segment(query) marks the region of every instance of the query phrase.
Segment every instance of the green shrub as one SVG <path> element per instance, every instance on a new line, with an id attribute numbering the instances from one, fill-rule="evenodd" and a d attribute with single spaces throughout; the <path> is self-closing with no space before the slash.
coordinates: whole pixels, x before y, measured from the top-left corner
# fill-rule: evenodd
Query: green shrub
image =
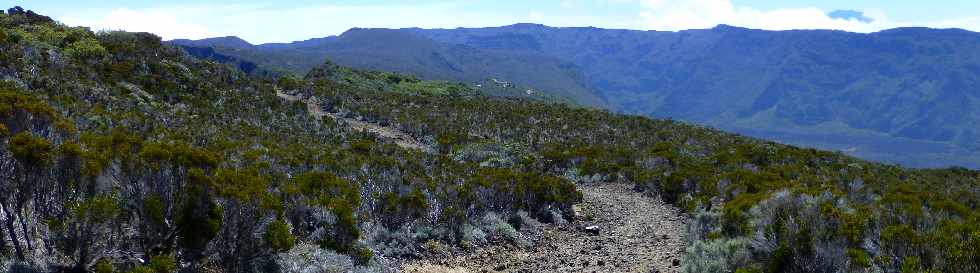
<path id="1" fill-rule="evenodd" d="M 374 253 L 369 249 L 365 247 L 361 246 L 362 247 L 357 247 L 353 249 L 349 255 L 350 255 L 355 265 L 365 265 L 369 263 L 373 259 Z"/>
<path id="2" fill-rule="evenodd" d="M 221 168 L 215 171 L 214 181 L 214 185 L 218 194 L 223 197 L 230 198 L 243 202 L 254 202 L 258 203 L 268 195 L 267 191 L 269 184 L 268 179 L 260 174 L 255 170 L 245 170 Z"/>
<path id="3" fill-rule="evenodd" d="M 764 272 L 760 269 L 759 269 L 752 267 L 748 267 L 746 268 L 740 268 L 735 271 L 735 273 L 762 273 Z"/>
<path id="4" fill-rule="evenodd" d="M 105 259 L 100 259 L 95 265 L 93 271 L 95 273 L 114 273 L 115 271 L 114 267 L 111 262 Z"/>
<path id="5" fill-rule="evenodd" d="M 138 265 L 140 266 L 137 266 L 128 271 L 128 273 L 158 273 L 151 268 L 147 266 L 142 265 Z"/>
<path id="6" fill-rule="evenodd" d="M 43 166 L 49 163 L 52 149 L 50 142 L 43 138 L 33 136 L 33 135 L 27 132 L 21 132 L 10 138 L 10 149 L 14 157 L 27 166 Z"/>
<path id="7" fill-rule="evenodd" d="M 265 238 L 266 242 L 274 251 L 279 252 L 289 251 L 295 244 L 295 239 L 291 233 L 290 233 L 288 225 L 284 222 L 280 220 L 276 220 L 269 224 L 266 229 Z"/>
<path id="8" fill-rule="evenodd" d="M 750 231 L 748 210 L 766 198 L 767 194 L 742 194 L 725 204 L 722 210 L 722 230 L 724 234 L 731 236 L 736 236 L 746 234 Z"/>
<path id="9" fill-rule="evenodd" d="M 107 55 L 108 51 L 96 40 L 91 38 L 87 38 L 71 43 L 65 50 L 65 54 L 73 58 L 81 60 L 87 60 L 100 58 Z"/>
<path id="10" fill-rule="evenodd" d="M 303 84 L 303 82 L 298 79 L 295 78 L 290 76 L 284 76 L 279 78 L 277 83 L 279 87 L 285 90 L 296 90 L 301 88 Z"/>
<path id="11" fill-rule="evenodd" d="M 143 208 L 147 215 L 150 220 L 157 224 L 161 224 L 165 223 L 165 208 L 163 203 L 160 198 L 155 195 L 150 195 L 144 199 L 144 203 Z"/>
<path id="12" fill-rule="evenodd" d="M 209 195 L 203 189 L 198 186 L 192 186 L 187 189 L 188 193 L 183 205 L 177 215 L 176 220 L 177 232 L 179 245 L 186 250 L 192 259 L 197 259 L 211 239 L 216 236 L 221 228 L 223 221 L 223 209 L 211 199 Z"/>
<path id="13" fill-rule="evenodd" d="M 902 260 L 900 269 L 900 273 L 922 273 L 922 266 L 919 257 L 915 256 L 909 256 L 911 257 L 906 257 Z"/>
<path id="14" fill-rule="evenodd" d="M 172 256 L 168 255 L 158 255 L 150 257 L 149 266 L 155 273 L 172 273 L 176 272 L 177 264 L 175 260 Z"/>
<path id="15" fill-rule="evenodd" d="M 87 199 L 77 204 L 73 209 L 74 215 L 80 219 L 84 219 L 87 221 L 98 223 L 105 223 L 117 217 L 122 211 L 119 205 L 119 201 L 115 195 L 103 195 Z"/>
<path id="16" fill-rule="evenodd" d="M 871 266 L 871 260 L 867 253 L 861 249 L 849 248 L 846 254 L 851 262 L 852 265 L 861 268 L 866 268 Z"/>

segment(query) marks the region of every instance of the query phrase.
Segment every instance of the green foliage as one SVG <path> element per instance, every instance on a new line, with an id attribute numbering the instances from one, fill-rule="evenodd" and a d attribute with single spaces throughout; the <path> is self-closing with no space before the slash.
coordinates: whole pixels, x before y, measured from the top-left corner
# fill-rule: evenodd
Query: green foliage
<path id="1" fill-rule="evenodd" d="M 297 176 L 294 181 L 298 187 L 300 193 L 306 196 L 312 204 L 334 209 L 345 207 L 356 206 L 360 205 L 360 195 L 357 183 L 345 179 L 339 178 L 332 174 L 323 172 L 311 172 Z"/>
<path id="2" fill-rule="evenodd" d="M 763 271 L 759 269 L 753 268 L 740 268 L 736 270 L 735 273 L 763 273 Z"/>
<path id="3" fill-rule="evenodd" d="M 724 233 L 730 236 L 745 235 L 752 229 L 749 226 L 749 219 L 747 213 L 750 208 L 766 198 L 766 195 L 757 193 L 755 194 L 743 194 L 738 196 L 724 205 L 722 216 L 722 229 Z"/>
<path id="4" fill-rule="evenodd" d="M 214 181 L 213 185 L 219 195 L 244 202 L 265 200 L 268 194 L 267 191 L 269 185 L 268 178 L 261 176 L 256 170 L 242 170 L 220 169 L 215 172 Z"/>
<path id="5" fill-rule="evenodd" d="M 150 195 L 144 199 L 143 207 L 146 214 L 150 220 L 157 224 L 162 224 L 166 220 L 165 217 L 164 205 L 161 199 L 154 195 Z"/>
<path id="6" fill-rule="evenodd" d="M 95 264 L 93 271 L 96 273 L 114 273 L 115 271 L 114 267 L 108 260 L 102 259 Z"/>
<path id="7" fill-rule="evenodd" d="M 857 268 L 866 268 L 871 266 L 871 262 L 870 258 L 866 252 L 860 249 L 849 248 L 846 254 L 850 260 L 853 266 Z"/>
<path id="8" fill-rule="evenodd" d="M 154 269 L 150 267 L 142 265 L 139 265 L 129 270 L 128 273 L 157 273 L 159 272 L 154 271 Z"/>
<path id="9" fill-rule="evenodd" d="M 181 247 L 189 251 L 189 255 L 196 258 L 204 249 L 211 239 L 215 237 L 221 228 L 223 220 L 223 209 L 210 198 L 203 188 L 197 186 L 193 186 L 187 189 L 188 196 L 178 214 L 176 219 L 177 233 Z"/>
<path id="10" fill-rule="evenodd" d="M 159 167 L 161 163 L 171 163 L 176 165 L 208 169 L 216 167 L 220 161 L 220 157 L 215 153 L 202 149 L 193 147 L 186 143 L 182 142 L 178 142 L 174 144 L 158 143 L 149 143 L 145 144 L 139 153 L 139 157 L 144 160 L 152 163 Z"/>
<path id="11" fill-rule="evenodd" d="M 12 116 L 18 111 L 23 111 L 44 118 L 50 119 L 56 114 L 53 108 L 43 101 L 36 98 L 23 91 L 14 89 L 9 82 L 4 81 L 0 83 L 0 118 L 7 118 Z"/>
<path id="12" fill-rule="evenodd" d="M 119 201 L 115 195 L 103 195 L 88 199 L 78 204 L 74 207 L 73 211 L 77 218 L 84 219 L 91 222 L 96 222 L 103 223 L 108 222 L 116 218 L 120 214 L 121 210 L 119 205 Z"/>
<path id="13" fill-rule="evenodd" d="M 357 222 L 355 209 L 360 203 L 360 194 L 358 186 L 351 181 L 337 177 L 333 174 L 322 172 L 311 172 L 297 176 L 294 180 L 298 192 L 304 196 L 309 204 L 328 208 L 337 218 L 333 228 L 333 236 L 324 239 L 321 244 L 329 248 L 342 252 L 351 252 L 354 248 L 354 244 L 360 236 L 360 232 L 357 227 Z"/>
<path id="14" fill-rule="evenodd" d="M 33 136 L 32 134 L 25 132 L 21 132 L 10 138 L 10 148 L 13 156 L 26 166 L 43 166 L 49 163 L 52 149 L 50 142 L 43 138 Z"/>
<path id="15" fill-rule="evenodd" d="M 408 221 L 424 217 L 429 208 L 429 204 L 425 195 L 421 189 L 416 188 L 411 190 L 408 194 L 402 195 L 393 192 L 389 192 L 382 195 L 380 201 L 380 209 L 382 214 L 385 215 L 384 224 L 392 228 L 396 228 Z"/>
<path id="16" fill-rule="evenodd" d="M 108 51 L 99 43 L 99 41 L 93 38 L 87 38 L 71 43 L 65 50 L 65 54 L 71 57 L 82 60 L 96 59 L 107 55 Z"/>
<path id="17" fill-rule="evenodd" d="M 284 76 L 279 78 L 277 83 L 279 87 L 280 87 L 286 90 L 294 90 L 299 89 L 302 87 L 303 83 L 302 81 L 293 77 L 289 76 Z"/>
<path id="18" fill-rule="evenodd" d="M 902 260 L 901 267 L 899 273 L 917 273 L 922 272 L 922 266 L 919 257 L 907 257 Z"/>
<path id="19" fill-rule="evenodd" d="M 369 263 L 374 257 L 374 253 L 370 249 L 363 247 L 358 247 L 353 249 L 351 255 L 352 259 L 356 265 L 364 265 Z"/>
<path id="20" fill-rule="evenodd" d="M 157 255 L 150 258 L 148 266 L 153 272 L 158 273 L 172 273 L 176 272 L 177 264 L 175 260 L 172 256 L 168 255 Z"/>
<path id="21" fill-rule="evenodd" d="M 282 252 L 287 251 L 295 245 L 295 239 L 291 233 L 290 233 L 288 225 L 284 222 L 280 220 L 276 220 L 267 226 L 265 236 L 266 243 L 276 252 Z"/>

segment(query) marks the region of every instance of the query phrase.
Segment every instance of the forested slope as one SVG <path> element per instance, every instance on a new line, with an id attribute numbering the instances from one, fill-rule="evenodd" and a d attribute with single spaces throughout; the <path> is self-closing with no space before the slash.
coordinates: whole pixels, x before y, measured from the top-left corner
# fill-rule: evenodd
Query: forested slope
<path id="1" fill-rule="evenodd" d="M 505 243 L 526 244 L 536 222 L 561 223 L 571 219 L 572 205 L 582 200 L 575 183 L 628 183 L 690 213 L 689 246 L 681 262 L 686 272 L 819 272 L 852 271 L 917 272 L 921 271 L 976 272 L 980 267 L 980 223 L 977 208 L 980 173 L 963 169 L 913 170 L 863 161 L 835 153 L 796 148 L 682 123 L 525 100 L 482 97 L 467 85 L 419 80 L 391 73 L 357 71 L 327 63 L 304 77 L 271 79 L 246 74 L 233 67 L 199 60 L 147 33 L 93 32 L 83 28 L 70 28 L 28 11 L 13 9 L 0 16 L 0 219 L 0 259 L 7 270 L 34 271 L 157 272 L 194 271 L 225 272 L 383 271 L 401 259 L 418 257 L 435 244 L 456 248 Z M 435 153 L 399 147 L 392 140 L 351 129 L 345 119 L 396 129 L 429 146 Z M 276 94 L 316 99 L 328 116 L 311 115 L 302 101 L 288 102 Z"/>

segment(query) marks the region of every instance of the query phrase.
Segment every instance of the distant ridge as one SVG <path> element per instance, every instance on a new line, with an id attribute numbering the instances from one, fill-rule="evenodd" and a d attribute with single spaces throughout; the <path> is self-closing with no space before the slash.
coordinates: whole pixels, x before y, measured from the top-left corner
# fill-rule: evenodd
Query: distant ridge
<path id="1" fill-rule="evenodd" d="M 480 82 L 494 78 L 508 81 L 520 86 L 526 86 L 533 92 L 543 92 L 547 95 L 564 98 L 585 106 L 608 107 L 601 98 L 592 91 L 587 81 L 574 64 L 543 54 L 531 52 L 503 52 L 443 43 L 403 30 L 356 28 L 339 35 L 284 44 L 252 45 L 236 37 L 226 37 L 197 40 L 174 40 L 170 43 L 185 46 L 204 46 L 213 47 L 215 52 L 249 61 L 271 69 L 280 69 L 297 74 L 303 74 L 329 59 L 335 63 L 360 69 L 398 72 L 414 75 L 424 79 L 448 80 L 466 82 Z"/>
<path id="2" fill-rule="evenodd" d="M 285 44 L 258 45 L 245 48 L 233 39 L 174 41 L 179 44 L 211 45 L 220 53 L 254 61 L 260 65 L 302 72 L 328 58 L 355 68 L 401 72 L 432 79 L 446 79 L 468 82 L 497 76 L 538 89 L 547 90 L 587 105 L 606 107 L 614 111 L 695 122 L 754 136 L 800 145 L 839 150 L 855 156 L 918 167 L 967 166 L 980 169 L 980 34 L 966 30 L 910 27 L 863 33 L 829 30 L 766 31 L 727 25 L 675 32 L 601 29 L 592 27 L 556 27 L 524 23 L 498 27 L 442 29 L 353 29 L 341 35 Z"/>
<path id="3" fill-rule="evenodd" d="M 803 30 L 769 31 L 722 25 L 709 29 L 698 29 L 673 32 L 657 31 L 613 30 L 580 27 L 564 28 L 511 26 L 502 27 L 447 29 L 405 29 L 438 41 L 500 51 L 529 51 L 552 56 L 578 65 L 595 91 L 618 111 L 697 122 L 755 136 L 801 145 L 840 150 L 861 157 L 921 167 L 961 166 L 980 167 L 980 34 L 963 29 L 897 28 L 867 34 L 832 30 Z"/>

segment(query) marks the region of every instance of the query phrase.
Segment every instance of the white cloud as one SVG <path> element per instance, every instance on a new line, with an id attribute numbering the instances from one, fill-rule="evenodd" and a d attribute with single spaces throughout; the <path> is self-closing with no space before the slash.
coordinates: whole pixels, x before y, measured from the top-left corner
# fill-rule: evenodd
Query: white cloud
<path id="1" fill-rule="evenodd" d="M 174 14 L 182 14 L 169 10 L 135 10 L 123 8 L 118 8 L 110 11 L 106 14 L 100 17 L 90 17 L 86 18 L 78 17 L 72 17 L 58 18 L 66 24 L 88 26 L 96 30 L 121 30 L 141 32 L 151 32 L 166 38 L 173 38 L 180 37 L 197 39 L 215 36 L 215 32 L 210 31 L 205 25 L 188 22 L 179 18 Z"/>
<path id="2" fill-rule="evenodd" d="M 545 17 L 543 13 L 536 11 L 532 11 L 528 16 L 528 18 L 534 22 L 539 22 L 543 20 L 544 20 Z"/>
<path id="3" fill-rule="evenodd" d="M 784 8 L 769 10 L 761 10 L 746 6 L 735 5 L 731 0 L 646 0 L 642 2 L 643 10 L 639 15 L 642 19 L 641 27 L 646 29 L 676 31 L 677 30 L 710 28 L 720 24 L 724 24 L 749 28 L 773 30 L 810 29 L 832 29 L 866 33 L 891 28 L 909 26 L 921 26 L 941 28 L 964 28 L 980 32 L 980 17 L 953 19 L 935 22 L 900 22 L 888 20 L 884 13 L 876 10 L 863 11 L 867 16 L 876 19 L 872 22 L 864 22 L 854 19 L 849 20 L 831 18 L 826 11 L 814 7 Z"/>
<path id="4" fill-rule="evenodd" d="M 108 11 L 101 9 L 75 10 L 64 16 L 53 14 L 55 18 L 70 25 L 79 25 L 102 29 L 151 32 L 160 35 L 165 39 L 188 38 L 194 39 L 207 37 L 235 35 L 254 43 L 285 42 L 335 35 L 354 27 L 370 28 L 375 27 L 395 28 L 406 27 L 441 28 L 498 26 L 522 22 L 543 20 L 544 14 L 529 12 L 517 14 L 495 13 L 491 10 L 467 9 L 464 3 L 431 3 L 427 4 L 407 4 L 385 5 L 355 4 L 320 5 L 297 7 L 280 7 L 273 5 L 250 4 L 246 5 L 224 5 L 206 4 L 135 9 L 117 9 Z"/>
<path id="5" fill-rule="evenodd" d="M 830 18 L 823 9 L 810 7 L 763 10 L 735 4 L 732 0 L 565 0 L 554 4 L 561 10 L 548 10 L 546 15 L 541 10 L 493 9 L 466 1 L 450 1 L 434 3 L 398 4 L 324 4 L 298 7 L 280 6 L 269 4 L 203 4 L 132 9 L 125 8 L 109 9 L 97 8 L 65 11 L 64 15 L 51 14 L 57 19 L 71 25 L 80 25 L 103 29 L 153 32 L 166 39 L 185 38 L 197 39 L 208 37 L 235 35 L 254 43 L 283 42 L 335 35 L 354 27 L 378 27 L 393 28 L 408 27 L 441 28 L 499 26 L 523 22 L 532 22 L 555 26 L 593 26 L 607 28 L 678 30 L 697 28 L 710 28 L 720 24 L 772 30 L 799 29 L 834 29 L 858 32 L 869 32 L 903 26 L 956 27 L 980 31 L 980 17 L 956 18 L 934 22 L 902 22 L 890 21 L 881 10 L 862 10 L 866 15 L 875 19 L 872 23 Z M 589 2 L 605 5 L 627 5 L 636 7 L 637 11 L 628 16 L 621 14 L 594 13 L 587 9 Z"/>
<path id="6" fill-rule="evenodd" d="M 773 30 L 802 29 L 835 29 L 864 32 L 871 31 L 869 24 L 857 21 L 831 18 L 822 10 L 817 8 L 788 8 L 765 11 L 743 6 L 736 6 L 729 0 L 648 0 L 643 3 L 644 9 L 640 14 L 643 19 L 646 28 L 658 30 L 675 30 L 711 28 L 719 24 L 725 24 L 743 27 Z"/>

